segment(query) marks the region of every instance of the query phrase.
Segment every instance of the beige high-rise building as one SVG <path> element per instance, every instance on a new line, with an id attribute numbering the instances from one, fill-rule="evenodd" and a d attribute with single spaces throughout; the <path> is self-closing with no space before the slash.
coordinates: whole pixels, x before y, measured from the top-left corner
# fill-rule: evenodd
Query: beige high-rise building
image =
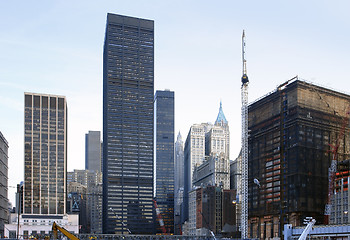
<path id="1" fill-rule="evenodd" d="M 79 218 L 77 214 L 70 215 L 66 214 L 67 196 L 67 185 L 66 181 L 67 175 L 67 107 L 66 98 L 62 96 L 32 93 L 24 93 L 24 179 L 23 196 L 22 203 L 18 204 L 23 206 L 23 214 L 19 215 L 15 214 L 11 214 L 10 219 L 10 223 L 5 226 L 5 235 L 11 238 L 21 238 L 25 239 L 32 238 L 47 238 L 52 230 L 52 223 L 55 222 L 69 231 L 76 233 L 80 232 L 78 222 Z"/>
<path id="2" fill-rule="evenodd" d="M 65 96 L 30 93 L 25 93 L 24 140 L 25 147 L 24 160 L 24 214 L 66 214 L 66 186 L 67 158 L 67 105 Z"/>

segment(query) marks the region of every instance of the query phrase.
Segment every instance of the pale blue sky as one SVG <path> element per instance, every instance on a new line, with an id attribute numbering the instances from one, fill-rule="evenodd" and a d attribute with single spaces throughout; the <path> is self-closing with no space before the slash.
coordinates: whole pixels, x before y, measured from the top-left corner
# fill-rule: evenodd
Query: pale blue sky
<path id="1" fill-rule="evenodd" d="M 23 92 L 49 93 L 67 96 L 68 106 L 68 170 L 84 169 L 84 134 L 90 130 L 102 130 L 102 56 L 106 16 L 108 12 L 155 20 L 155 90 L 171 89 L 175 91 L 176 105 L 176 133 L 180 130 L 185 140 L 191 123 L 214 122 L 218 112 L 220 99 L 222 100 L 224 113 L 230 124 L 231 134 L 231 159 L 236 158 L 240 148 L 240 116 L 241 38 L 242 30 L 246 29 L 247 47 L 248 75 L 250 79 L 249 100 L 252 101 L 273 90 L 280 84 L 296 75 L 309 81 L 349 93 L 350 17 L 350 1 L 276 1 L 212 1 L 202 0 L 184 1 L 146 0 L 133 1 L 129 0 L 121 1 L 39 1 L 30 0 L 26 1 L 0 1 L 0 130 L 9 142 L 9 186 L 14 186 L 23 179 Z M 9 199 L 13 201 L 14 188 L 9 188 Z"/>

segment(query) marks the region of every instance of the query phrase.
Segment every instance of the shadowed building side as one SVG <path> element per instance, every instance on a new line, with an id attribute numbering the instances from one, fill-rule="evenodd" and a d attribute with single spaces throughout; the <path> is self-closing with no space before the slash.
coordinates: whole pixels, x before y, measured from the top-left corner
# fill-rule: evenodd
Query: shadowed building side
<path id="1" fill-rule="evenodd" d="M 174 233 L 174 155 L 174 92 L 166 90 L 164 91 L 156 91 L 155 98 L 155 152 L 155 159 L 154 172 L 155 170 L 154 182 L 155 198 L 157 202 L 157 205 L 163 220 L 165 229 L 169 233 Z M 158 220 L 156 224 L 157 233 L 162 233 Z"/>

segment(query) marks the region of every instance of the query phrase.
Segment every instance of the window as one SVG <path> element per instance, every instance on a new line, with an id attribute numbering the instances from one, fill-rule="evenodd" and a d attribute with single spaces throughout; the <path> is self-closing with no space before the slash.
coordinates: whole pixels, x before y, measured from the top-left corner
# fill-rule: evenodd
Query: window
<path id="1" fill-rule="evenodd" d="M 30 95 L 25 95 L 25 106 L 28 107 L 32 107 L 32 96 Z"/>

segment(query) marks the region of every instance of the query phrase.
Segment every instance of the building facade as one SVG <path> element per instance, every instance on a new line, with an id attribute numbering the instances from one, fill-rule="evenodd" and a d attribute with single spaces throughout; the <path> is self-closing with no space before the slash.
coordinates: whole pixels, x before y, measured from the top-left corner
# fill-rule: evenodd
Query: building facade
<path id="1" fill-rule="evenodd" d="M 166 90 L 164 91 L 156 91 L 154 108 L 155 132 L 155 151 L 154 174 L 154 189 L 155 193 L 154 195 L 163 220 L 165 229 L 166 229 L 167 233 L 174 233 L 174 92 Z M 158 233 L 162 232 L 159 223 L 156 223 Z"/>
<path id="2" fill-rule="evenodd" d="M 242 155 L 241 150 L 238 156 L 235 160 L 234 160 L 230 162 L 230 189 L 235 191 L 236 193 L 235 206 L 236 204 L 236 225 L 240 227 L 241 219 L 241 204 L 240 199 L 242 199 L 241 194 L 241 171 Z"/>
<path id="3" fill-rule="evenodd" d="M 66 191 L 67 187 L 66 183 L 67 161 L 67 107 L 66 98 L 63 96 L 50 95 L 46 94 L 25 93 L 24 140 L 25 147 L 24 160 L 24 198 L 23 200 L 24 214 L 66 214 Z"/>
<path id="4" fill-rule="evenodd" d="M 225 237 L 231 237 L 235 236 L 237 229 L 235 219 L 236 221 L 235 214 L 236 214 L 234 201 L 235 197 L 235 191 L 229 189 L 225 190 L 223 188 L 214 186 L 208 186 L 204 187 L 199 187 L 190 191 L 190 205 L 189 209 L 190 214 L 189 221 L 189 232 L 191 235 L 202 236 L 212 236 L 212 234 L 219 234 Z"/>
<path id="5" fill-rule="evenodd" d="M 71 183 L 72 182 L 76 182 L 81 184 L 87 187 L 94 186 L 102 183 L 102 173 L 97 171 L 84 170 L 74 169 L 75 170 L 71 172 L 67 172 L 67 184 Z"/>
<path id="6" fill-rule="evenodd" d="M 350 177 L 349 166 L 349 160 L 345 160 L 338 163 L 337 172 L 336 171 L 334 182 L 335 184 L 331 198 L 331 213 L 329 219 L 329 224 L 349 224 L 350 222 L 349 214 L 350 210 L 350 204 L 349 206 L 350 201 L 349 186 Z"/>
<path id="7" fill-rule="evenodd" d="M 128 229 L 134 234 L 144 234 L 153 233 L 154 229 L 153 220 L 153 150 L 154 118 L 153 110 L 154 92 L 154 21 L 108 13 L 107 19 L 103 59 L 103 197 L 103 233 L 111 233 L 128 234 Z"/>
<path id="8" fill-rule="evenodd" d="M 0 130 L 0 233 L 1 237 L 4 237 L 4 227 L 8 222 L 9 216 L 8 203 L 9 205 L 8 196 L 8 151 L 9 145 L 7 141 L 3 135 Z"/>
<path id="9" fill-rule="evenodd" d="M 188 195 L 189 199 L 188 201 L 189 205 L 188 216 L 189 214 L 188 221 L 188 232 L 184 234 L 194 236 L 197 234 L 196 230 L 197 214 L 196 195 L 196 190 L 195 188 L 191 190 Z"/>
<path id="10" fill-rule="evenodd" d="M 195 166 L 199 166 L 205 159 L 205 135 L 207 128 L 211 125 L 207 124 L 193 124 L 190 129 L 185 142 L 184 153 L 184 191 L 183 198 L 184 196 L 183 206 L 183 210 L 181 218 L 182 223 L 189 219 L 189 193 L 192 189 L 192 185 L 193 173 Z"/>
<path id="11" fill-rule="evenodd" d="M 80 220 L 82 226 L 82 230 L 89 233 L 102 233 L 102 173 L 97 171 L 89 170 L 78 170 L 76 169 L 72 172 L 68 172 L 67 175 L 68 176 L 67 181 L 68 186 L 74 187 L 79 185 L 84 186 L 86 194 L 82 194 L 83 198 L 82 201 L 85 207 L 79 207 L 83 211 L 79 216 L 86 216 L 84 220 Z M 79 193 L 82 191 L 74 191 Z"/>
<path id="12" fill-rule="evenodd" d="M 329 145 L 335 142 L 340 131 L 343 120 L 347 113 L 350 102 L 350 96 L 345 94 L 296 79 L 284 83 L 272 92 L 249 105 L 249 173 L 249 225 L 250 237 L 257 238 L 267 238 L 281 236 L 283 224 L 288 222 L 294 226 L 300 226 L 306 216 L 312 216 L 319 224 L 324 221 L 325 204 L 327 203 L 328 183 L 328 171 L 332 157 Z M 345 134 L 338 152 L 338 160 L 341 161 L 349 158 L 349 135 Z"/>
<path id="13" fill-rule="evenodd" d="M 101 153 L 102 155 L 101 148 L 101 140 L 100 131 L 89 131 L 85 136 L 85 169 L 90 170 L 99 171 L 97 172 L 102 172 L 102 164 Z"/>
<path id="14" fill-rule="evenodd" d="M 230 189 L 230 164 L 224 153 L 217 154 L 212 154 L 206 157 L 206 161 L 199 166 L 195 168 L 193 175 L 193 185 L 198 186 L 219 186 L 225 189 Z"/>
<path id="15" fill-rule="evenodd" d="M 90 233 L 98 234 L 102 233 L 102 183 L 101 183 L 97 185 L 90 186 L 88 190 L 89 192 L 89 196 L 87 199 L 87 203 L 89 215 L 90 225 Z"/>

